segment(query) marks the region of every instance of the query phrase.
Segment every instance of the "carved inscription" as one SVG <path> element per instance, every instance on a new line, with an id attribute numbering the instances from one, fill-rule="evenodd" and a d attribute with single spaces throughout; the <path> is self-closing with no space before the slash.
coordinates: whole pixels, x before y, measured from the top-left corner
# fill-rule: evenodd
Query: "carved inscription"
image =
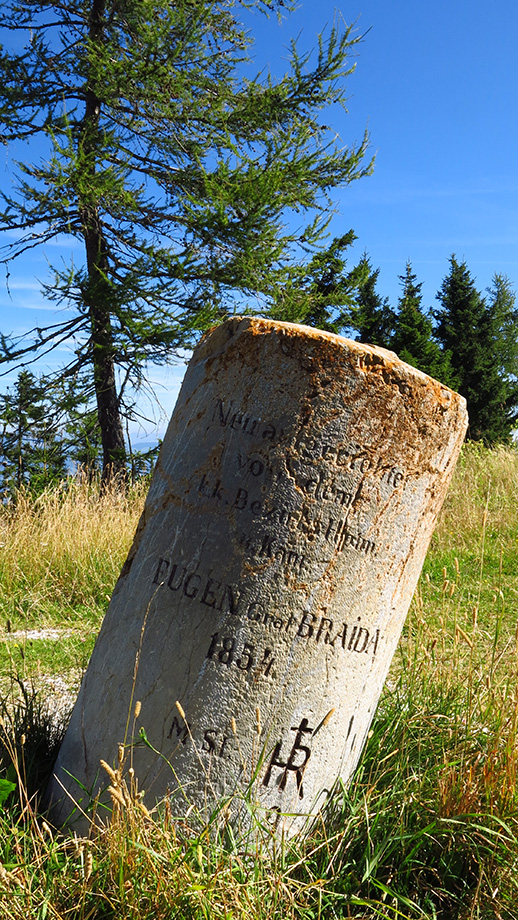
<path id="1" fill-rule="evenodd" d="M 405 472 L 387 461 L 381 456 L 376 456 L 371 449 L 353 442 L 346 444 L 341 443 L 337 440 L 311 437 L 307 438 L 303 432 L 296 445 L 298 456 L 303 461 L 314 463 L 323 461 L 344 471 L 351 471 L 361 475 L 369 473 L 375 476 L 378 481 L 390 486 L 394 489 L 399 487 L 405 482 L 407 477 Z"/>
<path id="2" fill-rule="evenodd" d="M 370 518 L 371 496 L 363 489 L 363 478 L 368 472 L 377 481 L 395 489 L 405 482 L 405 472 L 357 444 L 321 443 L 311 438 L 299 444 L 302 456 L 295 462 L 286 455 L 287 474 L 279 463 L 272 468 L 264 456 L 258 456 L 245 448 L 231 453 L 220 470 L 201 473 L 197 489 L 200 496 L 245 514 L 264 525 L 264 533 L 250 535 L 244 539 L 245 547 L 259 559 L 279 560 L 281 565 L 301 575 L 310 563 L 300 548 L 286 547 L 286 539 L 280 540 L 277 530 L 279 525 L 299 534 L 308 541 L 323 540 L 338 552 L 349 548 L 367 557 L 376 557 L 378 553 L 376 541 L 355 518 L 360 509 Z M 216 400 L 211 421 L 219 427 L 250 436 L 269 447 L 285 435 L 279 422 L 273 423 L 236 411 L 232 403 Z M 291 498 L 278 500 L 287 493 Z M 266 477 L 269 486 L 264 495 Z"/>
<path id="3" fill-rule="evenodd" d="M 135 740 L 132 762 L 150 809 L 171 795 L 181 820 L 188 816 L 197 834 L 206 813 L 223 812 L 228 832 L 245 833 L 255 825 L 242 796 L 251 788 L 261 817 L 279 828 L 279 841 L 306 829 L 337 781 L 349 783 L 366 738 L 467 423 L 463 400 L 383 350 L 292 324 L 251 318 L 235 319 L 204 337 L 190 364 L 162 448 L 135 538 L 111 602 L 78 697 L 48 795 L 53 822 L 69 822 L 81 834 L 90 832 L 72 802 L 77 790 L 90 790 L 101 806 L 110 805 L 109 793 L 96 771 L 101 757 L 116 764 L 118 743 L 128 732 L 128 707 L 136 695 L 143 702 L 145 726 Z"/>
<path id="4" fill-rule="evenodd" d="M 234 484 L 231 490 L 226 489 L 221 478 L 214 474 L 203 473 L 198 486 L 198 491 L 204 498 L 215 499 L 240 511 L 247 511 L 255 515 L 261 515 L 267 522 L 297 525 L 303 517 L 307 515 L 309 506 L 299 509 L 289 509 L 272 503 L 271 496 L 267 499 L 252 494 L 249 488 Z M 325 501 L 346 508 L 352 506 L 360 497 L 361 489 L 347 489 L 339 480 L 320 477 L 319 479 L 300 479 L 296 486 L 306 495 L 319 502 Z M 254 468 L 261 471 L 251 475 L 262 476 L 265 469 L 264 464 L 257 460 L 251 461 L 250 471 Z"/>
<path id="5" fill-rule="evenodd" d="M 300 477 L 296 478 L 297 486 L 308 496 L 319 502 L 325 501 L 347 508 L 353 505 L 360 497 L 360 488 L 355 489 L 347 488 L 338 479 L 323 475 L 321 471 L 317 474 L 313 474 L 310 478 Z"/>
<path id="6" fill-rule="evenodd" d="M 391 490 L 404 488 L 407 474 L 374 449 L 352 441 L 344 443 L 344 419 L 326 426 L 322 433 L 311 437 L 304 428 L 281 460 L 269 452 L 277 445 L 290 437 L 279 419 L 271 421 L 251 412 L 241 412 L 231 400 L 215 399 L 209 423 L 229 434 L 228 447 L 223 450 L 220 469 L 200 471 L 196 491 L 203 500 L 227 507 L 242 519 L 241 530 L 236 536 L 246 552 L 252 565 L 275 565 L 301 580 L 307 580 L 311 575 L 315 561 L 325 561 L 327 555 L 351 550 L 369 561 L 379 556 L 379 523 L 372 527 L 380 497 L 375 483 Z M 209 579 L 203 586 L 198 573 L 191 573 L 190 579 L 180 584 L 181 572 L 171 568 L 167 578 L 168 587 L 217 610 L 234 608 L 233 587 Z M 222 599 L 216 596 L 220 590 L 227 596 Z M 159 571 L 157 582 L 165 573 Z"/>
<path id="7" fill-rule="evenodd" d="M 210 755 L 212 754 L 220 758 L 224 757 L 227 744 L 231 737 L 230 735 L 223 734 L 217 729 L 206 729 L 203 736 L 202 746 L 201 750 Z"/>
<path id="8" fill-rule="evenodd" d="M 330 518 L 323 519 L 319 518 L 300 520 L 300 531 L 308 540 L 314 540 L 318 537 L 322 537 L 340 551 L 348 546 L 366 556 L 377 557 L 377 549 L 375 541 L 352 531 L 349 519 L 346 517 L 337 519 Z M 252 537 L 245 542 L 245 547 L 255 556 L 281 560 L 283 564 L 296 572 L 302 572 L 306 564 L 306 556 L 287 547 L 272 535 L 266 534 L 259 539 Z"/>
<path id="9" fill-rule="evenodd" d="M 234 405 L 231 401 L 226 403 L 222 399 L 217 399 L 212 416 L 212 421 L 224 428 L 235 431 L 264 440 L 272 442 L 277 441 L 284 433 L 279 425 L 263 422 L 262 418 L 255 418 L 250 414 L 235 409 Z"/>
<path id="10" fill-rule="evenodd" d="M 335 712 L 333 708 L 315 729 L 310 728 L 308 718 L 303 718 L 298 726 L 292 726 L 291 731 L 296 733 L 293 743 L 286 760 L 281 759 L 284 742 L 278 741 L 275 746 L 262 781 L 263 786 L 268 787 L 272 778 L 274 769 L 283 771 L 277 774 L 276 783 L 279 791 L 284 791 L 291 773 L 296 783 L 297 792 L 300 799 L 304 798 L 303 777 L 313 750 L 309 746 L 309 740 L 329 721 L 329 717 Z M 351 715 L 345 740 L 345 745 L 349 742 L 355 717 Z M 353 747 L 356 739 L 356 734 L 352 742 Z"/>
<path id="11" fill-rule="evenodd" d="M 360 616 L 354 624 L 347 621 L 337 622 L 323 613 L 305 612 L 298 615 L 284 615 L 267 596 L 263 601 L 250 600 L 239 585 L 223 583 L 211 576 L 207 576 L 178 563 L 172 563 L 164 557 L 160 557 L 154 573 L 153 584 L 161 585 L 174 592 L 178 592 L 189 600 L 219 612 L 227 613 L 270 630 L 275 634 L 285 633 L 336 649 L 355 653 L 376 655 L 380 639 L 380 630 L 362 626 Z M 216 632 L 212 638 L 210 658 L 215 653 L 216 645 L 222 641 Z M 234 656 L 234 648 L 232 648 L 232 661 L 219 659 L 221 663 L 232 663 Z M 270 659 L 263 658 L 261 667 L 266 667 Z M 247 666 L 241 666 L 239 670 L 248 671 Z M 241 653 L 240 660 L 246 661 L 246 657 Z M 232 642 L 231 637 L 226 637 L 225 641 Z M 263 673 L 269 674 L 269 668 Z"/>
<path id="12" fill-rule="evenodd" d="M 291 742 L 291 747 L 286 757 L 283 752 L 288 749 L 290 741 L 279 740 L 270 755 L 261 785 L 267 788 L 273 780 L 279 792 L 284 792 L 291 776 L 295 782 L 297 793 L 300 799 L 304 798 L 303 777 L 312 753 L 309 742 L 327 722 L 334 710 L 331 710 L 315 729 L 311 727 L 307 718 L 303 718 L 297 726 L 293 726 L 290 731 L 295 733 L 295 737 Z M 232 739 L 231 733 L 215 727 L 193 726 L 188 722 L 174 716 L 167 738 L 185 746 L 188 740 L 196 745 L 198 750 L 210 756 L 222 758 L 228 753 L 228 744 Z M 350 719 L 345 739 L 345 745 L 349 742 L 354 721 L 354 715 Z M 352 746 L 357 738 L 354 734 Z"/>
<path id="13" fill-rule="evenodd" d="M 222 636 L 217 632 L 212 635 L 209 649 L 206 658 L 228 667 L 233 665 L 243 672 L 249 672 L 253 671 L 254 675 L 260 675 L 269 676 L 274 662 L 272 649 L 266 648 L 260 653 L 254 644 L 245 641 L 240 647 L 234 636 Z"/>
<path id="14" fill-rule="evenodd" d="M 279 791 L 285 791 L 289 775 L 292 774 L 296 783 L 298 795 L 301 800 L 304 796 L 303 785 L 304 773 L 311 755 L 311 751 L 309 747 L 301 742 L 305 735 L 311 735 L 315 729 L 309 727 L 308 718 L 303 718 L 298 726 L 292 727 L 291 731 L 295 732 L 296 736 L 287 759 L 281 761 L 281 755 L 283 743 L 279 741 L 276 745 L 271 756 L 266 772 L 262 781 L 262 785 L 267 787 L 270 782 L 274 768 L 282 770 L 276 781 Z"/>
<path id="15" fill-rule="evenodd" d="M 303 572 L 306 566 L 307 562 L 306 556 L 284 544 L 270 535 L 265 535 L 259 540 L 249 538 L 244 542 L 245 548 L 249 551 L 251 555 L 259 559 L 267 561 L 280 560 L 283 565 L 291 571 L 299 575 Z"/>
<path id="16" fill-rule="evenodd" d="M 227 734 L 216 728 L 201 729 L 201 732 L 193 727 L 190 723 L 181 721 L 175 715 L 168 733 L 166 737 L 183 745 L 189 740 L 196 742 L 199 734 L 199 749 L 205 753 L 216 756 L 220 758 L 224 757 L 228 741 L 231 739 L 231 735 Z"/>
<path id="17" fill-rule="evenodd" d="M 358 509 L 371 510 L 371 493 L 364 491 L 364 476 L 369 475 L 372 481 L 392 490 L 405 487 L 406 473 L 371 450 L 355 442 L 343 443 L 340 428 L 334 436 L 331 430 L 313 438 L 302 432 L 295 444 L 299 459 L 293 463 L 286 455 L 287 473 L 277 465 L 272 469 L 262 450 L 260 457 L 246 448 L 228 454 L 221 470 L 201 473 L 198 485 L 198 495 L 260 522 L 265 532 L 243 533 L 240 541 L 252 558 L 264 564 L 277 561 L 300 578 L 309 567 L 312 557 L 299 545 L 321 539 L 339 553 L 347 547 L 373 560 L 378 554 L 376 540 L 362 532 L 355 519 Z M 324 611 L 285 615 L 266 599 L 249 600 L 240 585 L 226 583 L 161 556 L 156 567 L 153 584 L 163 584 L 197 604 L 232 615 L 268 630 L 272 635 L 289 634 L 295 638 L 353 654 L 377 656 L 381 630 L 363 625 L 360 616 L 354 622 L 337 622 Z M 310 740 L 314 731 L 305 717 L 290 730 L 296 734 L 291 743 L 279 740 L 273 750 L 261 784 L 267 787 L 273 780 L 279 790 L 283 792 L 292 776 L 300 799 L 304 796 L 303 776 L 311 755 Z M 235 669 L 245 674 L 270 675 L 274 662 L 273 651 L 236 636 L 214 632 L 205 659 L 218 666 Z M 270 448 L 285 439 L 286 433 L 278 421 L 272 422 L 237 409 L 232 401 L 217 399 L 213 408 L 211 423 L 227 432 L 241 434 L 248 441 Z M 230 737 L 215 729 L 205 729 L 200 750 L 223 758 Z M 174 719 L 170 732 L 184 745 L 190 730 Z M 279 533 L 279 526 L 301 536 L 293 546 Z M 293 496 L 289 502 L 275 497 L 286 494 Z M 347 734 L 348 741 L 353 721 L 352 717 Z"/>
<path id="18" fill-rule="evenodd" d="M 188 566 L 177 563 L 171 564 L 170 560 L 160 556 L 153 578 L 153 584 L 165 584 L 170 591 L 178 592 L 189 599 L 194 600 L 207 607 L 234 614 L 238 614 L 239 592 L 237 586 L 222 583 L 213 577 L 204 577 L 196 571 L 191 571 Z"/>
<path id="19" fill-rule="evenodd" d="M 309 479 L 298 481 L 296 485 L 319 500 L 334 501 L 344 505 L 350 504 L 353 493 L 336 485 L 337 480 L 324 473 L 321 468 L 323 462 L 329 470 L 333 467 L 342 473 L 351 472 L 361 477 L 369 473 L 377 481 L 395 489 L 405 484 L 408 474 L 371 448 L 353 441 L 343 443 L 343 419 L 336 431 L 324 430 L 320 436 L 308 437 L 303 428 L 296 440 L 295 445 L 299 460 L 320 467 L 311 474 Z M 270 446 L 286 439 L 286 433 L 279 421 L 271 422 L 237 410 L 232 402 L 217 399 L 213 407 L 212 422 L 221 428 L 242 433 Z M 252 458 L 241 452 L 238 456 L 238 470 L 260 477 L 265 471 L 265 464 L 263 460 Z"/>
<path id="20" fill-rule="evenodd" d="M 191 727 L 188 722 L 180 722 L 176 715 L 173 719 L 170 729 L 166 737 L 169 739 L 176 737 L 184 746 L 186 744 L 187 740 L 192 732 Z"/>
<path id="21" fill-rule="evenodd" d="M 296 448 L 300 459 L 320 463 L 324 460 L 330 465 L 364 475 L 369 472 L 385 483 L 396 489 L 406 481 L 407 475 L 402 469 L 389 462 L 382 456 L 376 455 L 372 449 L 353 441 L 344 444 L 340 439 L 341 431 L 337 430 L 336 434 L 324 431 L 320 437 L 308 437 L 303 429 L 296 441 Z M 225 429 L 237 431 L 249 436 L 253 436 L 260 441 L 273 443 L 285 440 L 285 432 L 279 422 L 266 422 L 261 418 L 255 418 L 250 414 L 236 410 L 232 402 L 216 399 L 212 415 L 212 422 Z"/>
<path id="22" fill-rule="evenodd" d="M 299 624 L 297 635 L 306 638 L 313 638 L 316 643 L 322 641 L 324 645 L 330 645 L 333 649 L 336 643 L 344 649 L 362 654 L 369 652 L 375 657 L 380 637 L 380 629 L 370 630 L 360 625 L 361 617 L 357 617 L 357 623 L 352 625 L 345 622 L 341 624 L 341 629 L 333 636 L 335 627 L 332 619 L 312 613 L 305 613 Z"/>
<path id="23" fill-rule="evenodd" d="M 217 500 L 238 511 L 247 511 L 267 525 L 286 525 L 293 530 L 299 530 L 302 535 L 310 539 L 321 537 L 339 550 L 349 547 L 367 556 L 377 556 L 376 541 L 352 530 L 353 526 L 348 515 L 341 517 L 315 515 L 315 506 L 304 504 L 298 508 L 291 509 L 272 504 L 269 498 L 264 500 L 251 496 L 248 489 L 237 487 L 230 493 L 226 492 L 221 479 L 203 474 L 198 490 L 204 497 Z M 301 571 L 305 563 L 305 556 L 280 544 L 271 533 L 267 532 L 260 539 L 250 538 L 245 544 L 246 548 L 259 556 L 263 556 L 280 559 L 285 566 Z M 348 506 L 354 502 L 355 494 L 336 489 L 334 495 L 340 497 L 339 503 Z"/>
<path id="24" fill-rule="evenodd" d="M 210 499 L 214 499 L 240 511 L 247 510 L 251 512 L 255 515 L 260 513 L 264 503 L 260 500 L 251 497 L 248 489 L 241 487 L 236 487 L 230 492 L 225 489 L 221 478 L 204 473 L 200 481 L 198 488 L 198 492 L 204 497 Z"/>
<path id="25" fill-rule="evenodd" d="M 287 437 L 282 425 L 238 410 L 232 401 L 217 400 L 213 408 L 211 423 L 233 436 L 242 436 L 243 448 L 225 452 L 221 469 L 201 472 L 197 487 L 199 497 L 244 515 L 243 520 L 258 522 L 263 530 L 251 532 L 246 524 L 239 540 L 251 558 L 264 565 L 277 562 L 301 579 L 311 564 L 311 551 L 302 549 L 320 539 L 340 553 L 345 547 L 374 560 L 378 554 L 376 539 L 364 532 L 357 522 L 374 510 L 372 502 L 377 493 L 365 489 L 364 477 L 391 490 L 403 488 L 407 479 L 405 472 L 356 442 L 342 443 L 340 429 L 334 438 L 330 430 L 314 438 L 302 434 L 296 444 L 297 460 L 284 456 L 285 465 L 269 463 L 268 451 Z M 255 677 L 274 677 L 274 637 L 284 635 L 331 650 L 375 658 L 381 641 L 380 630 L 364 624 L 359 616 L 354 622 L 327 617 L 327 610 L 285 614 L 270 598 L 251 599 L 241 584 L 227 583 L 191 564 L 160 557 L 154 570 L 153 582 L 201 607 L 226 614 L 266 630 L 271 635 L 272 648 L 242 637 L 241 633 L 213 632 L 205 658 L 212 665 Z M 293 780 L 298 797 L 304 798 L 304 774 L 311 756 L 311 740 L 315 731 L 306 717 L 290 729 L 294 737 L 277 741 L 267 763 L 262 786 L 274 785 L 282 793 Z M 224 758 L 228 751 L 232 735 L 216 727 L 197 726 L 193 737 L 193 727 L 174 718 L 167 737 L 185 746 L 189 737 L 205 755 Z M 261 445 L 259 455 L 245 444 Z M 345 739 L 348 743 L 353 723 L 352 716 Z M 278 530 L 285 527 L 291 535 L 289 540 Z"/>

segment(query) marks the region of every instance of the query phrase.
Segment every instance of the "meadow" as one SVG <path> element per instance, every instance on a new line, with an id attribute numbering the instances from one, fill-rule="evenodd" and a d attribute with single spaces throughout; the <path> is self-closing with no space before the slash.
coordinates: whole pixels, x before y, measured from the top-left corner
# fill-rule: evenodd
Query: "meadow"
<path id="1" fill-rule="evenodd" d="M 305 838 L 272 843 L 259 821 L 244 841 L 220 830 L 216 821 L 201 830 L 174 818 L 169 808 L 149 815 L 121 761 L 111 777 L 113 814 L 103 831 L 86 838 L 63 836 L 50 825 L 39 803 L 75 692 L 139 517 L 145 494 L 144 482 L 123 495 L 113 492 L 99 500 L 94 486 L 75 480 L 34 500 L 25 494 L 0 507 L 0 920 L 300 920 L 434 919 L 518 918 L 518 451 L 505 447 L 490 449 L 466 444 L 435 533 L 359 768 L 349 788 L 338 788 L 326 812 Z"/>

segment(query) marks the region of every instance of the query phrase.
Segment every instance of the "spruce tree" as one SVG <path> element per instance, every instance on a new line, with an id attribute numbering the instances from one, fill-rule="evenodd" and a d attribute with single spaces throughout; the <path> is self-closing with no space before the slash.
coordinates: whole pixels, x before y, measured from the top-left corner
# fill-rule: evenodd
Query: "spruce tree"
<path id="1" fill-rule="evenodd" d="M 510 280 L 505 274 L 495 273 L 492 280 L 492 286 L 487 289 L 487 304 L 493 315 L 496 330 L 498 359 L 507 380 L 518 378 L 518 307 L 516 301 L 516 294 Z"/>
<path id="2" fill-rule="evenodd" d="M 451 353 L 452 383 L 466 399 L 469 416 L 469 428 L 468 437 L 473 440 L 480 440 L 490 445 L 509 438 L 514 425 L 509 386 L 506 381 L 503 364 L 503 354 L 499 346 L 501 327 L 496 311 L 487 304 L 477 289 L 465 262 L 460 263 L 453 254 L 450 259 L 450 271 L 444 279 L 437 296 L 441 306 L 435 313 L 437 323 L 436 334 L 444 349 Z"/>
<path id="3" fill-rule="evenodd" d="M 100 473 L 102 464 L 102 450 L 101 433 L 97 415 L 89 397 L 88 377 L 86 373 L 57 382 L 55 400 L 61 411 L 61 427 L 64 449 L 66 453 L 69 469 L 75 472 L 80 469 L 82 475 L 92 480 Z"/>
<path id="4" fill-rule="evenodd" d="M 355 308 L 359 290 L 366 279 L 366 268 L 362 261 L 353 269 L 348 269 L 344 251 L 355 241 L 355 234 L 351 231 L 341 237 L 334 239 L 326 249 L 317 253 L 306 263 L 293 267 L 286 282 L 279 290 L 276 296 L 276 310 L 282 309 L 281 315 L 304 316 L 304 324 L 334 333 L 341 333 L 345 327 L 349 328 L 351 324 L 351 313 Z"/>
<path id="5" fill-rule="evenodd" d="M 345 78 L 353 70 L 348 61 L 357 41 L 350 29 L 332 29 L 314 54 L 300 55 L 293 44 L 288 72 L 277 81 L 268 74 L 253 75 L 249 61 L 250 38 L 238 15 L 242 12 L 290 9 L 290 0 L 8 0 L 2 6 L 2 27 L 9 44 L 0 50 L 0 121 L 5 142 L 25 140 L 29 146 L 17 168 L 18 184 L 0 208 L 0 227 L 13 238 L 4 255 L 5 262 L 40 245 L 68 235 L 81 242 L 84 256 L 67 267 L 57 266 L 43 293 L 52 301 L 73 311 L 64 320 L 34 331 L 28 342 L 3 342 L 4 360 L 29 358 L 73 340 L 74 354 L 64 373 L 75 374 L 88 368 L 101 433 L 105 476 L 124 470 L 126 455 L 123 424 L 126 392 L 144 381 L 147 362 L 169 362 L 206 327 L 240 309 L 253 294 L 253 311 L 302 322 L 311 310 L 313 291 L 296 270 L 325 248 L 333 191 L 372 171 L 366 157 L 367 135 L 357 148 L 346 149 L 321 114 L 332 105 L 345 106 Z M 287 286 L 297 287 L 297 296 L 284 300 L 280 292 Z"/>
<path id="6" fill-rule="evenodd" d="M 405 275 L 398 276 L 403 289 L 398 302 L 398 308 L 395 324 L 395 330 L 391 340 L 391 347 L 404 362 L 445 383 L 450 383 L 451 373 L 449 366 L 449 355 L 447 351 L 443 353 L 433 336 L 433 324 L 431 318 L 422 310 L 422 283 L 418 283 L 410 262 L 406 263 Z"/>
<path id="7" fill-rule="evenodd" d="M 66 476 L 66 458 L 59 415 L 53 395 L 45 384 L 40 381 L 29 371 L 23 370 L 19 374 L 12 391 L 0 396 L 0 487 L 4 494 L 10 494 L 22 488 L 28 488 L 36 495 L 48 486 L 59 482 Z"/>
<path id="8" fill-rule="evenodd" d="M 495 343 L 495 353 L 506 388 L 506 414 L 510 431 L 518 425 L 518 308 L 516 302 L 516 294 L 510 280 L 505 274 L 495 273 L 492 280 L 492 286 L 487 289 L 487 305 L 491 314 L 496 336 Z"/>
<path id="9" fill-rule="evenodd" d="M 354 302 L 349 312 L 348 323 L 357 341 L 387 348 L 391 347 L 391 341 L 394 329 L 395 315 L 389 304 L 388 298 L 380 295 L 376 289 L 380 269 L 373 270 L 372 265 L 365 252 L 358 266 L 358 271 L 362 273 L 356 291 Z"/>

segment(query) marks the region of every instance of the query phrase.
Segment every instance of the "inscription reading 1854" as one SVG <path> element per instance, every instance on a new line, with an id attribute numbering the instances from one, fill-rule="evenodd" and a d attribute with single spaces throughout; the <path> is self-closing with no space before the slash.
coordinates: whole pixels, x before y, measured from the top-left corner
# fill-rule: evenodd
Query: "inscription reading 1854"
<path id="1" fill-rule="evenodd" d="M 222 636 L 217 632 L 211 636 L 211 643 L 206 657 L 228 667 L 235 665 L 239 670 L 247 672 L 253 671 L 257 674 L 269 675 L 274 662 L 272 650 L 268 648 L 264 649 L 262 655 L 257 653 L 257 647 L 253 644 L 245 641 L 240 649 L 234 636 Z"/>

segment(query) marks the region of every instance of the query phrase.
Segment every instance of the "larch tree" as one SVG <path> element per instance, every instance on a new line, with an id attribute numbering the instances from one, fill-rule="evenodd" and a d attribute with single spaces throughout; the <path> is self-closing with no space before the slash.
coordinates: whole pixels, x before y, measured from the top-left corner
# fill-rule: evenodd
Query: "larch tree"
<path id="1" fill-rule="evenodd" d="M 0 120 L 4 142 L 27 142 L 31 158 L 13 164 L 18 184 L 0 206 L 0 229 L 10 233 L 2 258 L 6 263 L 35 247 L 70 237 L 80 241 L 83 257 L 67 266 L 54 267 L 42 293 L 59 307 L 69 308 L 66 317 L 20 341 L 3 335 L 3 361 L 29 361 L 66 342 L 71 348 L 71 360 L 61 373 L 72 376 L 88 371 L 102 438 L 104 477 L 124 471 L 126 458 L 123 422 L 126 392 L 145 383 L 147 362 L 169 362 L 205 328 L 254 301 L 253 312 L 301 322 L 311 313 L 316 289 L 300 269 L 306 264 L 315 270 L 314 256 L 329 249 L 328 228 L 335 191 L 371 171 L 367 134 L 358 146 L 347 149 L 326 122 L 331 107 L 344 106 L 346 77 L 352 72 L 350 57 L 359 38 L 347 27 L 334 26 L 313 53 L 300 54 L 292 44 L 289 68 L 282 78 L 251 74 L 251 40 L 239 17 L 245 13 L 289 10 L 292 0 L 6 0 L 2 7 L 2 34 L 10 41 L 0 49 Z"/>

